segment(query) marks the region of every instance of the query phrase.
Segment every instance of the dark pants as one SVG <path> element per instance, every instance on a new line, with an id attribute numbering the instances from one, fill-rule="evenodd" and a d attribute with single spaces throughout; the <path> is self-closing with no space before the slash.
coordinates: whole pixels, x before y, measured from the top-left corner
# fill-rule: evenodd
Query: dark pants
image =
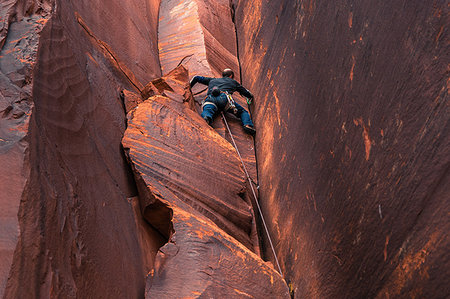
<path id="1" fill-rule="evenodd" d="M 205 101 L 206 104 L 203 107 L 203 112 L 201 113 L 201 117 L 210 119 L 212 121 L 219 112 L 224 110 L 228 102 L 226 94 L 222 93 L 219 96 L 215 97 L 211 95 L 208 96 Z M 249 114 L 246 109 L 245 109 L 235 101 L 235 105 L 237 109 L 237 113 L 235 115 L 240 118 L 243 125 L 249 125 L 253 127 L 253 123 L 252 122 Z M 207 104 L 209 102 L 215 105 Z M 228 112 L 232 112 L 230 109 Z"/>

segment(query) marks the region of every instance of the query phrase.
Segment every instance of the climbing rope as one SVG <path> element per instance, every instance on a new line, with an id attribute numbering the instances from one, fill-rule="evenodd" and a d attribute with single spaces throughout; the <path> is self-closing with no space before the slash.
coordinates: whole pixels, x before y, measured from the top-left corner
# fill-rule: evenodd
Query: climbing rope
<path id="1" fill-rule="evenodd" d="M 222 110 L 221 114 L 227 129 L 229 133 L 235 149 L 238 155 L 243 167 L 245 173 L 249 182 L 257 207 L 263 223 L 264 228 L 268 238 L 270 246 L 276 261 L 280 275 L 284 278 L 283 272 L 282 271 L 271 239 L 266 223 L 264 219 L 260 205 L 255 191 L 253 185 L 253 181 L 250 176 L 248 172 L 244 162 L 239 151 L 233 136 L 226 119 L 224 114 Z"/>

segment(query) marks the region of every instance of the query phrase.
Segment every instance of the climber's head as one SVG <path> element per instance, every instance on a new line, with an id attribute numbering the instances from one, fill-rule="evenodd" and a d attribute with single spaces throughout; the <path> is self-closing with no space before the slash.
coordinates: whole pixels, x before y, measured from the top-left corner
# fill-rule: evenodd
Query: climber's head
<path id="1" fill-rule="evenodd" d="M 234 77 L 234 73 L 231 69 L 227 68 L 228 69 L 224 69 L 222 73 L 222 76 L 225 77 L 229 77 L 233 79 Z"/>

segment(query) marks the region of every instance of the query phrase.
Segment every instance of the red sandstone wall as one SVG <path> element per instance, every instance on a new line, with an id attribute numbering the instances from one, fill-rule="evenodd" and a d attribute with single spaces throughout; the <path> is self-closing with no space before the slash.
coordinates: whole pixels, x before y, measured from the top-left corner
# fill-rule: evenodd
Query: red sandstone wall
<path id="1" fill-rule="evenodd" d="M 362 297 L 410 297 L 443 298 L 449 294 L 448 229 L 449 140 L 448 105 L 448 23 L 445 1 L 392 3 L 387 1 L 367 1 L 351 4 L 341 1 L 235 1 L 240 55 L 245 86 L 257 95 L 254 114 L 257 127 L 257 143 L 261 200 L 286 278 L 290 280 L 297 298 Z M 5 298 L 86 298 L 90 297 L 127 298 L 143 297 L 146 277 L 162 239 L 141 217 L 135 185 L 119 144 L 125 128 L 124 109 L 120 92 L 123 88 L 136 91 L 160 73 L 156 36 L 159 1 L 83 1 L 57 1 L 57 9 L 43 31 L 32 84 L 27 79 L 11 75 L 0 82 L 2 90 L 14 91 L 11 99 L 20 98 L 21 91 L 12 85 L 30 88 L 35 105 L 29 131 L 29 177 L 26 171 L 0 185 L 2 193 L 18 198 L 28 177 L 19 211 L 20 236 L 13 261 Z M 17 151 L 12 152 L 2 143 L 0 161 L 12 162 L 0 174 L 4 179 L 22 169 L 25 145 L 21 144 L 25 130 L 9 135 L 10 129 L 1 131 L 2 136 L 13 136 Z M 9 255 L 17 237 L 8 233 L 18 229 L 11 221 L 18 203 L 10 205 L 2 199 L 3 216 L 2 245 L 10 246 L 1 254 Z M 27 106 L 14 102 L 9 115 L 2 105 L 2 128 L 26 125 L 31 98 L 27 97 Z M 18 1 L 17 6 L 18 17 L 48 9 L 49 2 Z M 228 33 L 222 35 L 207 22 L 202 24 L 206 33 L 213 33 L 231 54 L 235 46 L 226 42 Z M 14 19 L 2 10 L 0 43 L 8 46 L 5 30 Z M 232 60 L 213 51 L 206 56 L 216 68 Z M 2 260 L 2 277 L 6 275 L 10 262 Z M 163 294 L 166 286 L 162 283 L 157 289 Z M 0 65 L 1 74 L 6 74 L 5 65 Z M 0 64 L 7 60 L 1 52 Z M 199 14 L 205 21 L 209 14 Z M 3 0 L 2 8 L 11 4 Z"/>
<path id="2" fill-rule="evenodd" d="M 29 174 L 28 165 L 25 159 L 28 148 L 27 135 L 30 116 L 33 103 L 31 94 L 32 84 L 32 70 L 36 60 L 36 55 L 40 33 L 44 25 L 50 16 L 52 6 L 50 1 L 41 1 L 39 5 L 35 5 L 34 1 L 12 0 L 14 1 L 0 1 L 0 297 L 3 297 L 19 233 L 19 223 L 17 217 L 22 192 Z"/>
<path id="3" fill-rule="evenodd" d="M 449 197 L 449 163 L 448 48 L 448 8 L 445 1 L 361 1 L 352 3 L 345 1 L 300 1 L 235 1 L 240 54 L 244 83 L 257 94 L 254 113 L 257 129 L 257 150 L 261 198 L 287 279 L 292 281 L 297 298 L 394 298 L 402 297 L 443 298 L 449 295 Z"/>
<path id="4" fill-rule="evenodd" d="M 156 44 L 157 22 L 159 1 L 56 1 L 56 9 L 41 34 L 37 62 L 34 70 L 32 96 L 34 103 L 29 132 L 30 152 L 29 158 L 30 174 L 22 198 L 19 214 L 20 234 L 5 294 L 5 298 L 135 298 L 144 296 L 145 276 L 151 268 L 161 237 L 142 221 L 139 211 L 134 181 L 124 158 L 120 142 L 125 128 L 125 114 L 120 92 L 123 88 L 136 89 L 160 74 Z"/>

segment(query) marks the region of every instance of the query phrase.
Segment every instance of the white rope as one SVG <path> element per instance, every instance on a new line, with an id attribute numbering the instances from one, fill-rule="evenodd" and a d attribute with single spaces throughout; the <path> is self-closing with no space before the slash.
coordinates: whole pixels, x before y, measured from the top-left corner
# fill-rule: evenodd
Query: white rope
<path id="1" fill-rule="evenodd" d="M 265 221 L 263 216 L 262 211 L 260 206 L 254 189 L 253 184 L 243 160 L 236 144 L 234 138 L 226 120 L 225 116 L 223 112 L 221 112 L 223 120 L 224 120 L 226 127 L 229 133 L 234 146 L 241 162 L 243 166 L 243 168 L 248 180 L 260 215 L 263 223 L 264 228 L 268 238 L 271 248 L 272 251 L 276 261 L 280 275 L 284 278 L 274 247 L 271 238 Z"/>

